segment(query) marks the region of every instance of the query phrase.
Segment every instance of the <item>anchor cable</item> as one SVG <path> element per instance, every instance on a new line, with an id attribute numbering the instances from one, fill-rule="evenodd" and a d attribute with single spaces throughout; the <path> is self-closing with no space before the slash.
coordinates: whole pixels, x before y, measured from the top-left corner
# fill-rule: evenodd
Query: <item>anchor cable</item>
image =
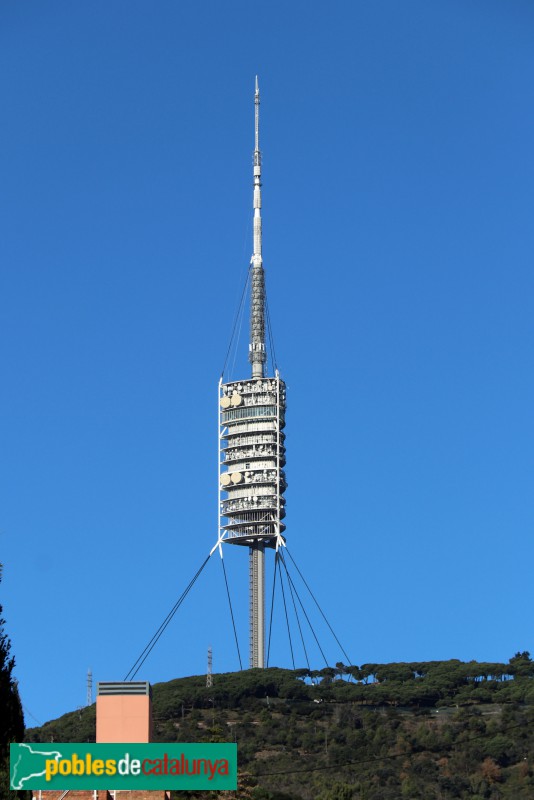
<path id="1" fill-rule="evenodd" d="M 271 355 L 271 360 L 274 372 L 278 369 L 274 344 L 274 340 L 268 303 L 267 294 L 265 291 L 265 307 L 267 327 L 268 336 Z"/>
<path id="2" fill-rule="evenodd" d="M 293 586 L 295 593 L 307 622 L 317 645 L 325 663 L 325 666 L 329 666 L 325 655 L 322 649 L 316 634 L 310 621 L 298 592 L 285 563 L 285 560 L 281 555 L 282 563 L 284 566 L 288 580 Z"/>
<path id="3" fill-rule="evenodd" d="M 231 335 L 225 359 L 221 375 L 224 376 L 228 362 L 232 345 L 234 344 L 236 329 L 239 321 L 242 317 L 243 308 L 244 304 L 244 300 L 250 277 L 250 269 L 248 269 L 238 308 L 235 317 Z"/>
<path id="4" fill-rule="evenodd" d="M 272 594 L 270 616 L 269 632 L 268 641 L 267 657 L 266 666 L 269 667 L 269 661 L 271 641 L 272 626 L 274 606 L 275 590 L 276 584 L 277 568 L 279 556 L 278 550 L 275 554 L 274 565 L 274 573 Z"/>
<path id="5" fill-rule="evenodd" d="M 285 593 L 282 576 L 280 561 L 278 563 L 278 568 L 280 572 L 280 584 L 282 592 L 283 601 L 287 627 L 289 643 L 291 655 L 293 670 L 295 670 L 295 664 L 293 648 L 291 634 L 286 602 Z"/>
<path id="6" fill-rule="evenodd" d="M 239 660 L 240 670 L 243 670 L 237 634 L 230 593 L 224 561 L 224 558 L 221 557 L 221 562 L 223 570 L 224 577 L 229 604 L 231 618 L 232 622 L 235 641 Z"/>
<path id="7" fill-rule="evenodd" d="M 346 659 L 348 664 L 351 664 L 352 662 L 344 649 L 326 617 L 314 595 L 305 579 L 288 549 L 286 548 L 287 552 L 303 582 L 320 612 L 334 638 L 341 650 Z"/>
<path id="8" fill-rule="evenodd" d="M 163 633 L 171 621 L 176 612 L 184 600 L 209 560 L 210 556 L 209 554 L 192 579 L 165 619 L 146 646 L 129 671 L 125 676 L 124 681 L 132 680 L 135 676 L 149 655 Z"/>
<path id="9" fill-rule="evenodd" d="M 290 582 L 288 581 L 289 588 L 291 596 L 294 612 L 298 627 L 301 641 L 305 657 L 308 670 L 312 671 L 305 643 L 301 625 L 296 604 L 292 586 Z"/>

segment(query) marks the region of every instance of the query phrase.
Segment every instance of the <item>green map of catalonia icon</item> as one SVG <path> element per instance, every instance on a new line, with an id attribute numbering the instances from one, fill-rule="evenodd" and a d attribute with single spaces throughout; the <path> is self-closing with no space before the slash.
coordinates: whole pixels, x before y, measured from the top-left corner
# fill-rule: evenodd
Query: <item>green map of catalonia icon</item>
<path id="1" fill-rule="evenodd" d="M 35 778 L 45 776 L 45 769 L 46 761 L 52 759 L 57 761 L 62 757 L 62 753 L 58 751 L 51 751 L 47 752 L 34 750 L 30 745 L 21 743 L 10 745 L 11 779 L 11 790 L 20 790 L 25 788 L 24 783 L 29 780 Z"/>

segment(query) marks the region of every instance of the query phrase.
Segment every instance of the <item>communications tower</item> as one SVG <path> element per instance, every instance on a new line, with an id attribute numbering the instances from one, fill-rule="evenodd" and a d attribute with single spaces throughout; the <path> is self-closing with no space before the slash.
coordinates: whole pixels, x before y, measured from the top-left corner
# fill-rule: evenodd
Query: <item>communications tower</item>
<path id="1" fill-rule="evenodd" d="M 260 93 L 256 76 L 255 95 L 255 143 L 253 163 L 253 252 L 250 264 L 250 339 L 249 347 L 250 377 L 226 383 L 220 378 L 219 389 L 219 542 L 249 548 L 250 667 L 265 667 L 265 549 L 276 549 L 284 545 L 285 489 L 285 434 L 286 385 L 275 368 L 273 375 L 267 375 L 265 335 L 266 324 L 264 272 L 262 254 L 261 183 L 261 154 L 259 144 L 259 119 Z"/>

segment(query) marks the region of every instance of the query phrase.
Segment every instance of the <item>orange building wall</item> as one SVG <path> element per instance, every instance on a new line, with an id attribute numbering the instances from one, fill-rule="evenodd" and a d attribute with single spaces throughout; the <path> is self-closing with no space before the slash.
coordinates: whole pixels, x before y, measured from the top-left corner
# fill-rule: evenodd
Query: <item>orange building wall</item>
<path id="1" fill-rule="evenodd" d="M 96 743 L 149 743 L 153 740 L 152 717 L 152 701 L 149 695 L 98 695 L 96 702 Z M 97 800 L 158 800 L 169 800 L 170 793 L 162 790 L 124 790 L 113 793 L 100 789 L 97 793 Z M 33 791 L 33 800 L 61 800 L 65 793 L 61 791 Z M 90 791 L 82 791 L 70 790 L 65 800 L 94 800 L 94 793 Z"/>
<path id="2" fill-rule="evenodd" d="M 96 698 L 96 743 L 147 743 L 152 741 L 152 701 L 148 695 L 103 695 Z"/>

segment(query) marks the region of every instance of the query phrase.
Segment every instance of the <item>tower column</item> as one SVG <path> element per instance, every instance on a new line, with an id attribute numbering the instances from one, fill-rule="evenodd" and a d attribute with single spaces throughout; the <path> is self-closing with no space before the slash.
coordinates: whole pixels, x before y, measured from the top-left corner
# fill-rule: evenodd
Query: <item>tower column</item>
<path id="1" fill-rule="evenodd" d="M 265 664 L 265 551 L 263 543 L 259 543 L 249 549 L 249 581 L 250 603 L 250 667 L 264 668 Z"/>

